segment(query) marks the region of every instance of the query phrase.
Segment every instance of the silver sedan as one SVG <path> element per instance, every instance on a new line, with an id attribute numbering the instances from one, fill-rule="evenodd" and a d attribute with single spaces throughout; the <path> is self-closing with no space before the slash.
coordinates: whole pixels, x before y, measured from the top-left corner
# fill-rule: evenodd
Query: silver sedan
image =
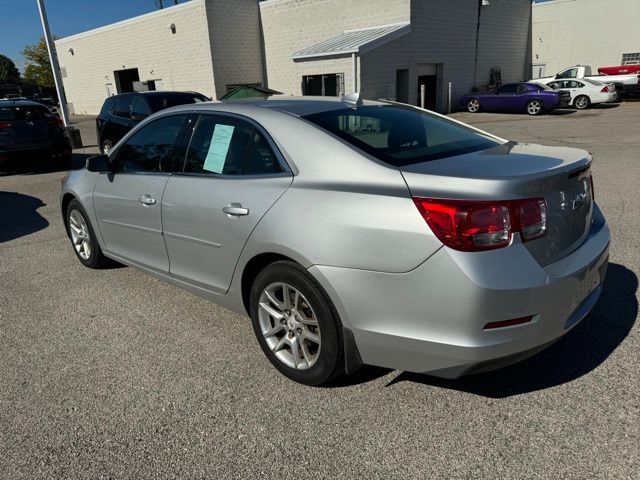
<path id="1" fill-rule="evenodd" d="M 69 173 L 62 186 L 61 208 L 75 254 L 83 264 L 94 269 L 114 261 L 129 265 L 251 317 L 259 345 L 276 368 L 295 381 L 315 386 L 369 364 L 453 378 L 513 363 L 531 355 L 563 336 L 588 314 L 598 298 L 608 262 L 609 229 L 594 200 L 590 154 L 581 150 L 510 142 L 436 114 L 404 105 L 349 98 L 292 98 L 182 106 L 160 112 L 140 124 L 106 155 L 90 158 L 85 169 Z"/>

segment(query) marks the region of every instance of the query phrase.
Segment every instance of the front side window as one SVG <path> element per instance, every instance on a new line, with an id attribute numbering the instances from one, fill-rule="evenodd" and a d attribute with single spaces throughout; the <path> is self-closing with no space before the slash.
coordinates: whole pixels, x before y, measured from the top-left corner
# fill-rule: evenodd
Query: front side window
<path id="1" fill-rule="evenodd" d="M 182 158 L 179 152 L 178 142 L 183 125 L 187 115 L 171 115 L 151 122 L 144 126 L 132 135 L 116 152 L 116 161 L 121 172 L 171 172 L 182 171 Z"/>
<path id="2" fill-rule="evenodd" d="M 406 106 L 394 105 L 378 105 L 376 106 L 361 106 L 354 110 L 347 108 L 309 115 L 304 118 L 361 150 L 395 167 L 399 167 L 463 154 L 487 149 L 499 145 L 497 140 L 467 127 L 438 116 Z"/>
<path id="3" fill-rule="evenodd" d="M 518 85 L 516 84 L 510 84 L 502 86 L 498 89 L 498 94 L 513 94 L 518 92 Z"/>

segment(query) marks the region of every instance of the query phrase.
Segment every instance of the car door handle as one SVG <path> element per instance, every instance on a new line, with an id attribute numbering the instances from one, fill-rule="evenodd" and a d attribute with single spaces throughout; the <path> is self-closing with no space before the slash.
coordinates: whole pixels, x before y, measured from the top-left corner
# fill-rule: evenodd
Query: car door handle
<path id="1" fill-rule="evenodd" d="M 236 217 L 240 216 L 244 216 L 249 214 L 249 209 L 243 207 L 238 203 L 233 203 L 229 205 L 222 208 L 223 212 L 230 216 Z"/>
<path id="2" fill-rule="evenodd" d="M 148 206 L 155 205 L 156 203 L 156 199 L 147 194 L 146 194 L 139 198 L 139 201 L 144 205 Z"/>

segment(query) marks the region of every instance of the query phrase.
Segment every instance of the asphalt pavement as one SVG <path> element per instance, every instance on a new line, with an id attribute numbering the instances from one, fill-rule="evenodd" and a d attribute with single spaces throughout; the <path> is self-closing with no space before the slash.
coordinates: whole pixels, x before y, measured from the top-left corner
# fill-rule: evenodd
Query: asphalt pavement
<path id="1" fill-rule="evenodd" d="M 519 115 L 458 113 L 452 116 L 508 139 L 589 149 L 594 156 L 595 196 L 612 229 L 611 261 L 602 297 L 591 314 L 561 341 L 527 361 L 499 371 L 450 381 L 378 368 L 365 368 L 329 388 L 311 388 L 292 383 L 272 368 L 257 345 L 249 320 L 128 267 L 92 271 L 80 265 L 64 232 L 57 199 L 63 173 L 45 162 L 14 166 L 0 174 L 0 479 L 284 478 L 383 479 L 468 478 L 640 478 L 640 339 L 638 329 L 638 276 L 640 272 L 640 103 L 629 102 L 580 112 L 568 110 L 536 118 Z M 92 118 L 78 119 L 86 149 L 75 153 L 76 169 L 95 148 Z"/>

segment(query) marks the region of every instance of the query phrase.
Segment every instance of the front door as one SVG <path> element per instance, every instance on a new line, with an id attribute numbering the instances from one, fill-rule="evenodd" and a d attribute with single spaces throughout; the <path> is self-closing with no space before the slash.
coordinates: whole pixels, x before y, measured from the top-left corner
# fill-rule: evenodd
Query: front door
<path id="1" fill-rule="evenodd" d="M 251 123 L 232 117 L 205 114 L 199 118 L 189 145 L 183 174 L 172 175 L 167 184 L 162 202 L 164 236 L 170 260 L 170 272 L 173 277 L 204 289 L 224 294 L 228 290 L 238 258 L 249 236 L 261 218 L 292 182 L 292 176 L 264 131 Z"/>
<path id="2" fill-rule="evenodd" d="M 172 115 L 157 119 L 138 130 L 113 152 L 110 157 L 114 172 L 100 173 L 94 191 L 94 205 L 99 229 L 104 242 L 105 251 L 139 265 L 161 272 L 168 272 L 169 266 L 167 253 L 162 233 L 161 205 L 163 192 L 171 173 L 177 169 L 181 171 L 181 164 L 178 143 L 187 115 Z"/>

